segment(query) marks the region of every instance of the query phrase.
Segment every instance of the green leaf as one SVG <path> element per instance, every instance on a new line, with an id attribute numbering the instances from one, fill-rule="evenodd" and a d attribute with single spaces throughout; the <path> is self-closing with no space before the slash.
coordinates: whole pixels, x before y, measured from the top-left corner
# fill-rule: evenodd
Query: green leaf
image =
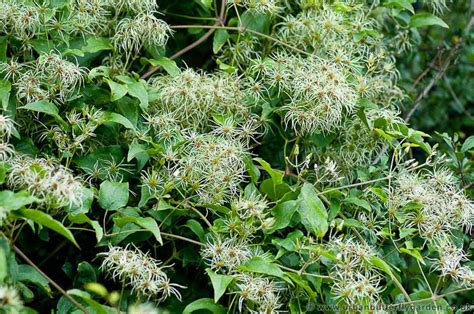
<path id="1" fill-rule="evenodd" d="M 229 38 L 229 33 L 225 30 L 220 29 L 215 32 L 213 42 L 213 51 L 215 54 L 218 53 Z"/>
<path id="2" fill-rule="evenodd" d="M 176 62 L 166 57 L 161 57 L 158 59 L 149 59 L 148 62 L 153 66 L 161 66 L 168 74 L 172 76 L 176 76 L 180 74 L 182 72 L 176 64 Z"/>
<path id="3" fill-rule="evenodd" d="M 80 262 L 77 266 L 77 270 L 76 274 L 74 278 L 73 286 L 78 286 L 83 287 L 85 283 L 92 282 L 96 282 L 97 280 L 97 276 L 95 268 L 89 263 L 84 261 L 85 262 Z"/>
<path id="4" fill-rule="evenodd" d="M 120 99 L 126 95 L 128 91 L 128 86 L 124 84 L 120 84 L 113 81 L 109 79 L 106 79 L 111 91 L 111 101 L 115 101 Z"/>
<path id="5" fill-rule="evenodd" d="M 385 202 L 387 202 L 388 198 L 388 196 L 386 192 L 382 189 L 381 188 L 371 187 L 370 190 L 373 193 L 382 201 Z"/>
<path id="6" fill-rule="evenodd" d="M 33 102 L 19 108 L 20 109 L 25 109 L 38 112 L 47 114 L 52 116 L 58 120 L 63 122 L 64 123 L 65 123 L 63 119 L 59 116 L 59 110 L 56 105 L 50 102 L 43 100 L 41 101 Z"/>
<path id="7" fill-rule="evenodd" d="M 7 57 L 8 41 L 8 37 L 6 36 L 0 36 L 0 62 L 4 62 L 7 61 Z"/>
<path id="8" fill-rule="evenodd" d="M 75 215 L 81 213 L 86 214 L 84 213 L 90 212 L 89 211 L 92 206 L 92 205 L 94 198 L 94 192 L 90 189 L 84 187 L 83 186 L 81 195 L 82 197 L 81 201 L 79 205 L 71 204 L 66 208 L 66 211 Z"/>
<path id="9" fill-rule="evenodd" d="M 2 285 L 5 281 L 7 279 L 8 273 L 7 254 L 6 250 L 3 247 L 7 245 L 6 239 L 2 237 L 1 239 L 0 237 L 0 285 Z"/>
<path id="10" fill-rule="evenodd" d="M 328 229 L 328 214 L 324 205 L 315 192 L 313 187 L 310 183 L 305 183 L 301 189 L 300 194 L 298 198 L 300 200 L 299 209 L 299 214 L 300 214 L 302 223 L 308 231 L 312 232 L 319 237 L 323 237 Z"/>
<path id="11" fill-rule="evenodd" d="M 211 9 L 212 7 L 212 0 L 199 0 L 198 2 L 206 8 Z"/>
<path id="12" fill-rule="evenodd" d="M 76 247 L 80 248 L 75 239 L 72 233 L 60 222 L 54 219 L 49 215 L 45 213 L 38 210 L 32 209 L 23 209 L 16 210 L 16 214 L 27 219 L 29 219 L 64 236 L 67 239 L 73 243 Z"/>
<path id="13" fill-rule="evenodd" d="M 11 89 L 11 84 L 10 82 L 6 80 L 0 79 L 0 103 L 1 107 L 5 112 L 8 108 L 9 101 Z"/>
<path id="14" fill-rule="evenodd" d="M 44 291 L 49 295 L 51 295 L 51 290 L 49 286 L 49 281 L 38 272 L 32 267 L 29 265 L 18 265 L 16 280 L 23 282 L 27 282 L 31 283 L 35 285 Z"/>
<path id="15" fill-rule="evenodd" d="M 135 128 L 130 120 L 129 120 L 122 115 L 114 112 L 105 112 L 104 115 L 104 119 L 108 122 L 112 122 L 120 124 L 129 129 L 134 130 L 135 130 Z"/>
<path id="16" fill-rule="evenodd" d="M 425 265 L 425 262 L 422 256 L 419 251 L 420 250 L 415 249 L 412 249 L 400 248 L 400 251 L 409 255 L 410 255 L 418 260 L 421 264 Z"/>
<path id="17" fill-rule="evenodd" d="M 374 266 L 380 269 L 390 276 L 392 277 L 393 275 L 393 273 L 390 266 L 384 261 L 378 257 L 374 256 L 370 258 L 369 262 Z"/>
<path id="18" fill-rule="evenodd" d="M 280 184 L 283 183 L 283 172 L 272 169 L 271 165 L 267 162 L 264 160 L 260 158 L 254 158 L 254 160 L 258 162 L 263 168 L 271 177 L 275 186 Z"/>
<path id="19" fill-rule="evenodd" d="M 256 14 L 249 11 L 245 11 L 241 16 L 242 25 L 240 25 L 246 29 L 248 29 L 265 34 L 269 34 L 271 21 L 272 20 L 270 15 Z"/>
<path id="20" fill-rule="evenodd" d="M 146 86 L 146 82 L 144 80 L 140 80 L 140 81 L 129 84 L 128 85 L 128 93 L 133 97 L 137 98 L 140 102 L 140 106 L 143 110 L 147 109 L 149 104 L 148 99 L 148 94 Z"/>
<path id="21" fill-rule="evenodd" d="M 205 232 L 201 224 L 197 221 L 193 219 L 191 219 L 186 222 L 185 226 L 189 228 L 194 234 L 196 234 L 201 242 L 205 242 Z"/>
<path id="22" fill-rule="evenodd" d="M 461 149 L 462 152 L 465 152 L 474 148 L 474 135 L 469 137 L 464 141 L 464 142 Z"/>
<path id="23" fill-rule="evenodd" d="M 249 157 L 244 158 L 244 160 L 246 167 L 248 173 L 249 173 L 251 180 L 252 183 L 257 184 L 260 177 L 260 172 L 259 170 L 252 161 L 253 160 Z"/>
<path id="24" fill-rule="evenodd" d="M 211 269 L 207 268 L 206 271 L 208 274 L 211 280 L 212 285 L 214 290 L 214 302 L 217 303 L 218 301 L 225 292 L 228 286 L 234 279 L 234 277 L 227 275 L 222 275 L 214 273 Z"/>
<path id="25" fill-rule="evenodd" d="M 26 191 L 22 191 L 15 193 L 11 191 L 5 190 L 0 192 L 0 207 L 5 208 L 9 210 L 17 210 L 25 206 L 33 203 L 38 201 L 37 197 L 32 196 Z"/>
<path id="26" fill-rule="evenodd" d="M 430 26 L 437 25 L 445 28 L 449 28 L 449 26 L 440 18 L 430 13 L 420 13 L 413 15 L 410 20 L 409 26 L 413 28 L 417 28 L 426 26 Z"/>
<path id="27" fill-rule="evenodd" d="M 280 278 L 286 281 L 288 280 L 284 273 L 279 266 L 264 259 L 262 257 L 256 256 L 249 260 L 245 263 L 238 267 L 239 270 L 268 275 Z"/>
<path id="28" fill-rule="evenodd" d="M 107 306 L 102 305 L 98 302 L 94 300 L 90 294 L 84 291 L 77 289 L 73 289 L 67 291 L 68 294 L 73 296 L 78 297 L 88 304 L 90 306 L 89 311 L 93 310 L 94 311 L 90 313 L 99 314 L 116 314 L 117 310 Z M 79 311 L 80 314 L 83 311 Z"/>
<path id="29" fill-rule="evenodd" d="M 105 181 L 101 183 L 99 191 L 99 204 L 103 209 L 112 210 L 116 210 L 123 207 L 127 205 L 129 197 L 129 186 L 128 182 L 124 183 L 116 182 Z"/>
<path id="30" fill-rule="evenodd" d="M 104 233 L 102 228 L 98 222 L 92 220 L 82 213 L 80 213 L 76 215 L 70 214 L 68 216 L 69 220 L 73 223 L 80 224 L 86 223 L 90 225 L 94 230 L 96 234 L 96 238 L 98 243 L 102 240 Z"/>
<path id="31" fill-rule="evenodd" d="M 114 222 L 118 227 L 122 227 L 128 223 L 133 223 L 151 232 L 159 243 L 163 246 L 163 242 L 162 240 L 160 231 L 157 223 L 153 218 L 149 217 L 141 217 L 126 216 L 122 217 L 118 217 L 114 218 Z"/>
<path id="32" fill-rule="evenodd" d="M 302 278 L 302 276 L 295 273 L 292 273 L 286 272 L 286 274 L 292 281 L 305 290 L 308 294 L 310 298 L 314 298 L 318 295 L 317 294 L 316 292 L 312 290 L 307 281 Z"/>
<path id="33" fill-rule="evenodd" d="M 92 37 L 87 40 L 87 45 L 82 48 L 82 51 L 86 53 L 94 53 L 105 50 L 111 50 L 113 49 L 113 45 L 111 43 L 109 38 L 104 38 Z"/>
<path id="34" fill-rule="evenodd" d="M 388 1 L 383 4 L 384 6 L 396 8 L 410 11 L 413 15 L 415 12 L 412 3 L 416 1 L 412 0 L 390 0 L 392 1 Z"/>
<path id="35" fill-rule="evenodd" d="M 225 63 L 219 59 L 217 59 L 216 62 L 219 67 L 219 69 L 223 71 L 231 74 L 237 72 L 237 68 L 233 66 L 229 65 Z"/>
<path id="36" fill-rule="evenodd" d="M 358 197 L 349 197 L 343 200 L 344 203 L 348 203 L 353 204 L 357 206 L 361 207 L 369 211 L 373 210 L 372 209 L 371 206 L 369 202 L 365 200 L 357 198 Z"/>
<path id="37" fill-rule="evenodd" d="M 108 294 L 108 292 L 106 288 L 102 284 L 94 282 L 89 282 L 84 285 L 84 288 L 89 291 L 102 297 L 102 298 L 106 298 Z"/>
<path id="38" fill-rule="evenodd" d="M 289 224 L 294 214 L 298 208 L 301 201 L 291 200 L 289 201 L 283 202 L 274 207 L 271 211 L 275 219 L 275 221 L 271 228 L 272 231 L 286 228 Z"/>
<path id="39" fill-rule="evenodd" d="M 183 311 L 183 314 L 189 314 L 196 311 L 201 310 L 207 310 L 214 314 L 224 314 L 226 313 L 226 309 L 221 305 L 220 304 L 216 304 L 212 299 L 208 298 L 203 298 L 195 301 L 187 305 Z"/>
<path id="40" fill-rule="evenodd" d="M 129 162 L 140 154 L 145 153 L 146 149 L 146 146 L 142 144 L 139 144 L 135 138 L 130 145 L 129 150 L 127 156 L 127 162 Z"/>

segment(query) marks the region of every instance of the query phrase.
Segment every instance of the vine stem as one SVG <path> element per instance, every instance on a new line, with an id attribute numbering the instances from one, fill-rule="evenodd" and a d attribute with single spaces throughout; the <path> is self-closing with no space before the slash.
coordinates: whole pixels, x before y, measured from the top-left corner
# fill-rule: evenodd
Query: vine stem
<path id="1" fill-rule="evenodd" d="M 220 25 L 216 23 L 218 25 L 175 25 L 171 26 L 171 29 L 186 29 L 195 28 L 215 30 L 220 29 L 233 31 L 237 31 L 241 33 L 245 33 L 246 32 L 251 33 L 264 38 L 278 43 L 288 48 L 298 52 L 305 55 L 311 56 L 312 54 L 291 45 L 287 43 L 277 39 L 273 37 L 251 29 L 248 29 L 244 27 L 236 27 L 226 26 Z"/>
<path id="2" fill-rule="evenodd" d="M 213 28 L 212 28 L 201 37 L 194 42 L 180 50 L 174 54 L 169 58 L 173 60 L 177 58 L 198 46 L 205 41 L 216 31 L 218 26 L 222 26 L 225 24 L 226 14 L 226 9 L 225 11 L 226 4 L 226 0 L 222 0 L 220 13 L 218 17 L 216 17 L 216 21 Z M 140 77 L 143 79 L 147 79 L 148 78 L 160 69 L 160 66 L 156 66 L 152 68 Z"/>
<path id="3" fill-rule="evenodd" d="M 77 301 L 70 295 L 52 279 L 47 275 L 32 261 L 14 244 L 12 244 L 12 247 L 15 252 L 19 255 L 32 267 L 46 279 L 52 285 L 60 292 L 72 303 L 78 308 L 82 311 L 87 314 L 91 313 L 81 304 Z"/>
<path id="4" fill-rule="evenodd" d="M 405 115 L 404 119 L 407 123 L 411 119 L 416 110 L 418 109 L 421 104 L 422 100 L 427 97 L 430 92 L 435 84 L 444 76 L 452 62 L 457 56 L 461 48 L 465 38 L 460 38 L 451 50 L 446 59 L 437 73 L 429 83 L 416 98 L 410 111 Z M 474 25 L 474 16 L 471 16 L 463 32 L 465 34 L 469 34 L 470 30 Z"/>
<path id="5" fill-rule="evenodd" d="M 312 274 L 313 273 L 302 272 L 298 270 L 293 269 L 282 265 L 277 265 L 281 268 L 290 272 L 292 272 L 301 275 L 305 275 L 320 278 L 327 279 L 331 279 L 332 277 L 324 275 Z"/>
<path id="6" fill-rule="evenodd" d="M 361 186 L 369 184 L 387 180 L 388 180 L 394 177 L 391 175 L 385 177 L 371 180 L 357 183 L 347 185 L 322 191 L 317 194 L 318 196 L 332 192 L 338 190 L 355 187 Z"/>
<path id="7" fill-rule="evenodd" d="M 178 239 L 191 243 L 202 246 L 205 246 L 206 244 L 191 239 L 183 236 L 181 236 L 174 234 L 162 232 L 160 232 L 161 235 L 165 237 Z M 136 230 L 128 230 L 121 232 L 109 233 L 111 234 L 106 235 L 106 237 L 109 237 L 114 236 L 120 234 L 138 232 L 149 232 L 149 230 L 145 229 L 140 229 Z"/>
<path id="8" fill-rule="evenodd" d="M 393 304 L 393 306 L 397 306 L 408 305 L 429 301 L 435 301 L 441 298 L 451 295 L 463 292 L 470 291 L 474 289 L 474 287 L 468 287 L 470 288 L 465 288 L 456 290 L 439 295 L 433 295 L 432 297 L 416 300 L 408 302 L 400 303 Z"/>
<path id="9" fill-rule="evenodd" d="M 198 241 L 193 240 L 185 237 L 169 233 L 161 232 L 161 235 L 165 237 L 174 238 L 182 240 L 188 242 L 201 246 L 205 246 L 205 244 Z"/>
<path id="10" fill-rule="evenodd" d="M 206 224 L 209 228 L 212 228 L 212 225 L 209 220 L 208 220 L 204 214 L 203 214 L 197 209 L 193 207 L 191 207 L 192 212 L 193 211 L 200 216 L 200 217 Z"/>

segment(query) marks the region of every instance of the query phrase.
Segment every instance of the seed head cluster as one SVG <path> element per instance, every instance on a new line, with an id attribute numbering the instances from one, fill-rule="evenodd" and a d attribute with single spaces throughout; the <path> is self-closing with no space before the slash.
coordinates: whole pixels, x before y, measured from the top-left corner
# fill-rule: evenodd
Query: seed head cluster
<path id="1" fill-rule="evenodd" d="M 237 284 L 237 290 L 233 292 L 239 295 L 238 307 L 241 312 L 245 303 L 245 309 L 250 310 L 254 309 L 257 313 L 273 313 L 279 309 L 282 305 L 280 299 L 280 292 L 286 290 L 285 286 L 279 282 L 267 277 L 244 272 L 237 268 L 256 255 L 264 259 L 268 258 L 267 254 L 258 249 L 251 249 L 248 242 L 239 237 L 224 237 L 219 235 L 212 238 L 201 251 L 201 255 L 206 262 L 214 271 L 233 276 Z"/>
<path id="2" fill-rule="evenodd" d="M 35 196 L 41 199 L 47 208 L 58 208 L 67 206 L 80 205 L 82 201 L 84 188 L 82 184 L 72 173 L 69 169 L 50 159 L 34 158 L 24 154 L 16 153 L 15 156 L 8 161 L 11 167 L 6 180 L 7 185 L 14 190 L 26 190 Z"/>
<path id="3" fill-rule="evenodd" d="M 454 176 L 449 170 L 441 168 L 433 171 L 417 173 L 415 172 L 400 172 L 394 182 L 394 186 L 390 194 L 390 201 L 389 205 L 405 212 L 404 227 L 409 228 L 414 227 L 418 229 L 420 236 L 426 239 L 431 240 L 451 234 L 454 229 L 464 228 L 467 232 L 471 231 L 474 220 L 474 204 L 457 187 L 458 183 Z M 419 206 L 407 206 L 414 203 L 421 205 Z"/>
<path id="4" fill-rule="evenodd" d="M 66 102 L 79 88 L 83 83 L 85 71 L 74 63 L 66 60 L 59 54 L 52 52 L 47 54 L 42 54 L 34 63 L 20 64 L 14 61 L 10 61 L 10 63 L 0 63 L 0 72 L 12 80 L 17 92 L 17 98 L 24 103 L 32 103 L 37 101 L 46 100 L 52 101 L 59 104 Z"/>
<path id="5" fill-rule="evenodd" d="M 447 237 L 436 239 L 435 246 L 439 255 L 438 258 L 434 260 L 433 270 L 440 272 L 442 276 L 447 276 L 452 278 L 460 285 L 466 287 L 474 287 L 474 271 L 467 265 L 461 264 L 469 261 L 469 259 L 464 251 L 462 247 L 458 247 L 450 240 Z"/>
<path id="6" fill-rule="evenodd" d="M 21 313 L 24 309 L 23 302 L 20 297 L 18 292 L 13 286 L 2 285 L 0 288 L 0 309 L 2 309 L 2 312 L 5 311 L 4 313 Z"/>
<path id="7" fill-rule="evenodd" d="M 336 255 L 337 260 L 333 268 L 332 276 L 334 279 L 334 284 L 332 288 L 332 292 L 339 301 L 347 305 L 376 304 L 380 304 L 380 294 L 383 290 L 381 283 L 383 277 L 376 268 L 371 265 L 371 258 L 378 256 L 373 248 L 364 243 L 361 243 L 351 238 L 335 238 L 331 243 L 331 248 Z"/>
<path id="8" fill-rule="evenodd" d="M 175 76 L 164 76 L 158 77 L 151 82 L 152 87 L 157 89 L 160 95 L 159 99 L 154 105 L 152 109 L 159 112 L 169 114 L 182 128 L 194 128 L 198 130 L 204 130 L 209 126 L 209 122 L 213 120 L 213 115 L 217 115 L 225 117 L 230 116 L 236 120 L 242 120 L 249 115 L 249 107 L 246 103 L 245 98 L 245 91 L 240 90 L 242 84 L 237 76 L 224 73 L 209 74 L 196 71 L 192 69 L 187 69 Z"/>
<path id="9" fill-rule="evenodd" d="M 273 281 L 266 277 L 245 273 L 237 275 L 237 283 L 239 299 L 238 304 L 239 311 L 243 312 L 243 306 L 245 303 L 247 309 L 252 307 L 256 307 L 256 312 L 261 313 L 273 313 L 278 312 L 278 309 L 283 306 L 280 302 L 280 298 L 279 293 L 285 289 L 280 287 L 278 282 Z"/>
<path id="10" fill-rule="evenodd" d="M 13 34 L 18 39 L 22 41 L 26 41 L 35 35 L 35 33 L 39 31 L 41 26 L 41 18 L 40 13 L 37 7 L 33 5 L 22 2 L 24 1 L 4 0 L 0 0 L 0 33 Z"/>
<path id="11" fill-rule="evenodd" d="M 14 148 L 9 142 L 11 135 L 15 128 L 13 120 L 8 116 L 0 114 L 0 161 L 5 161 L 9 159 L 14 153 Z"/>
<path id="12" fill-rule="evenodd" d="M 115 31 L 115 34 L 112 40 L 115 46 L 121 51 L 125 52 L 128 56 L 135 53 L 138 53 L 142 47 L 149 47 L 156 46 L 161 47 L 166 44 L 171 33 L 171 31 L 167 23 L 162 20 L 157 18 L 152 13 L 142 13 L 132 18 L 124 18 L 119 22 Z"/>
<path id="13" fill-rule="evenodd" d="M 125 284 L 130 286 L 134 292 L 148 299 L 157 298 L 160 302 L 172 296 L 181 300 L 181 295 L 178 288 L 184 288 L 183 286 L 173 283 L 171 283 L 166 273 L 164 272 L 165 266 L 161 266 L 161 262 L 151 257 L 148 253 L 144 253 L 136 248 L 124 247 L 126 248 L 116 247 L 110 247 L 108 252 L 100 254 L 104 259 L 100 268 L 115 280 L 118 280 Z"/>
<path id="14" fill-rule="evenodd" d="M 247 11 L 255 14 L 274 14 L 280 12 L 282 8 L 281 5 L 280 0 L 232 0 L 228 2 L 229 6 L 234 5 L 240 7 L 246 7 Z"/>

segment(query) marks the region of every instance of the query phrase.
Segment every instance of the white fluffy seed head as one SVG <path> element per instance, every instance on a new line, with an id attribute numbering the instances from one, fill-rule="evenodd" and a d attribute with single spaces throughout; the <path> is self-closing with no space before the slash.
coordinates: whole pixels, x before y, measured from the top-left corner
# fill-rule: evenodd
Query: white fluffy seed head
<path id="1" fill-rule="evenodd" d="M 27 190 L 33 195 L 43 200 L 43 203 L 49 208 L 59 208 L 67 206 L 78 206 L 82 203 L 84 188 L 82 183 L 72 174 L 70 170 L 54 161 L 40 158 L 33 158 L 29 156 L 21 154 L 16 154 L 9 162 L 11 168 L 6 180 L 8 186 L 15 190 Z"/>
<path id="2" fill-rule="evenodd" d="M 142 13 L 132 18 L 125 18 L 120 21 L 115 31 L 115 34 L 112 40 L 116 48 L 128 54 L 138 53 L 141 48 L 145 46 L 156 46 L 161 47 L 165 46 L 172 32 L 168 24 L 162 20 L 157 18 L 151 13 Z"/>
<path id="3" fill-rule="evenodd" d="M 176 284 L 170 282 L 166 273 L 163 271 L 165 267 L 161 266 L 161 262 L 151 257 L 148 253 L 144 253 L 136 248 L 127 247 L 123 248 L 110 246 L 109 251 L 100 254 L 104 259 L 100 268 L 109 276 L 131 287 L 134 292 L 149 299 L 154 298 L 162 301 L 171 296 L 175 296 L 179 300 L 181 300 L 181 295 L 178 288 L 184 288 L 183 286 Z"/>
<path id="4" fill-rule="evenodd" d="M 280 292 L 284 290 L 284 287 L 278 283 L 266 277 L 245 273 L 241 273 L 237 275 L 237 286 L 239 290 L 237 293 L 239 296 L 239 311 L 242 311 L 244 304 L 248 308 L 257 307 L 259 313 L 275 313 L 282 305 L 279 296 Z"/>
<path id="5" fill-rule="evenodd" d="M 20 297 L 18 291 L 13 287 L 5 285 L 1 285 L 3 286 L 0 286 L 0 305 L 6 309 L 6 313 L 17 313 L 23 306 L 23 302 Z"/>
<path id="6" fill-rule="evenodd" d="M 224 239 L 218 236 L 216 236 L 207 243 L 200 253 L 203 258 L 210 267 L 217 272 L 226 273 L 235 273 L 237 267 L 244 263 L 252 257 L 252 253 L 249 248 L 248 243 L 239 238 L 235 237 Z"/>
<path id="7" fill-rule="evenodd" d="M 240 7 L 244 7 L 250 12 L 257 14 L 275 14 L 281 11 L 282 9 L 281 5 L 280 0 L 231 0 L 227 2 L 230 7 L 234 5 Z"/>

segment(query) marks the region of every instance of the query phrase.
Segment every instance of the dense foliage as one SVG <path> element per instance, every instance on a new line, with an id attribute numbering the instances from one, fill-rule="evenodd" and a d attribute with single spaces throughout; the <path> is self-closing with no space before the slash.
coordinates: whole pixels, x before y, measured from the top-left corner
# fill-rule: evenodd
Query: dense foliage
<path id="1" fill-rule="evenodd" d="M 474 1 L 422 0 L 198 0 L 176 1 L 136 0 L 0 0 L 0 313 L 227 313 L 378 312 L 457 313 L 472 311 L 474 272 L 472 229 L 474 221 L 473 121 Z"/>

